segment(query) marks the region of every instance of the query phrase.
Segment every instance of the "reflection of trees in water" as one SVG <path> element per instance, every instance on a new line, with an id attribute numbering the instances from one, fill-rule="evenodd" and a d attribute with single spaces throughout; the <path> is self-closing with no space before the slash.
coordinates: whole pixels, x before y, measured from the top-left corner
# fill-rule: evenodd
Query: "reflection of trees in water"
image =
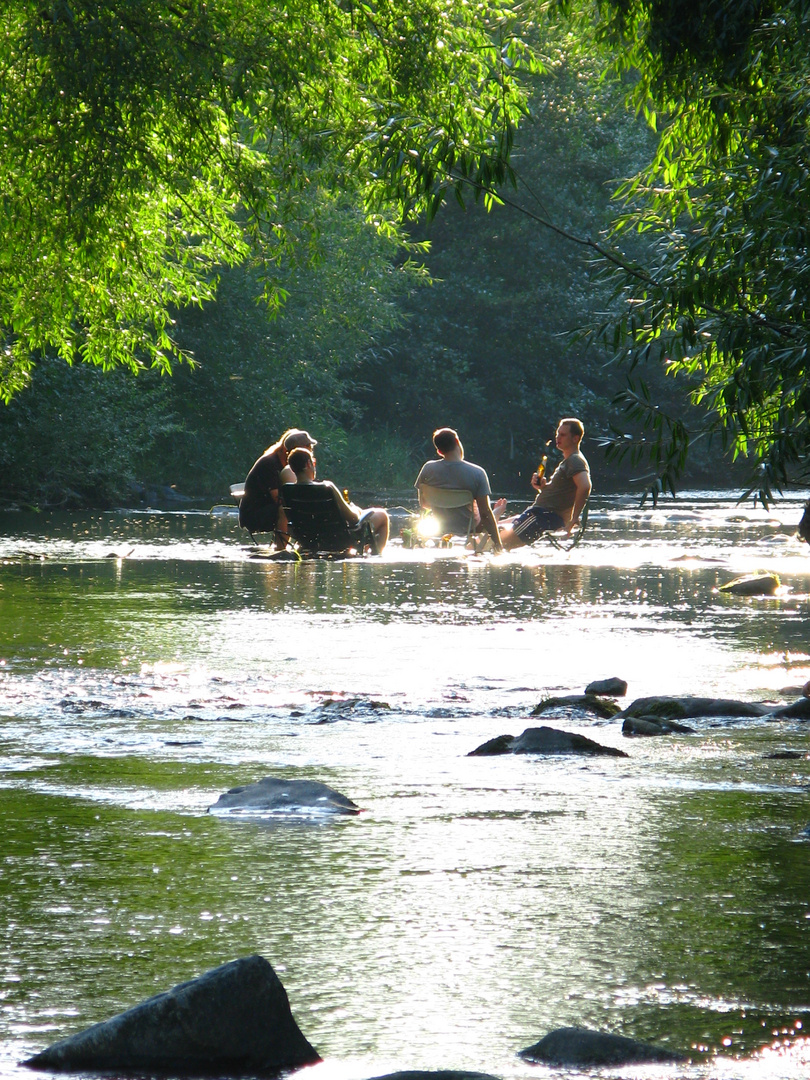
<path id="1" fill-rule="evenodd" d="M 718 1048 L 723 1036 L 733 1036 L 731 1053 L 749 1052 L 770 1042 L 771 1030 L 792 1022 L 797 1013 L 788 1003 L 805 1001 L 808 965 L 807 898 L 810 879 L 805 846 L 794 841 L 806 817 L 801 790 L 768 793 L 766 787 L 784 780 L 784 764 L 766 761 L 746 745 L 750 762 L 746 768 L 734 743 L 758 739 L 755 731 L 748 729 L 727 740 L 718 763 L 720 788 L 712 784 L 705 751 L 698 767 L 701 784 L 693 791 L 681 789 L 661 793 L 658 803 L 663 812 L 654 817 L 659 839 L 648 868 L 648 906 L 642 917 L 645 965 L 660 973 L 661 995 L 651 986 L 624 1016 L 636 1036 L 658 1038 L 662 1032 L 681 1030 Z M 743 779 L 764 785 L 758 793 L 726 785 Z"/>
<path id="2" fill-rule="evenodd" d="M 262 592 L 264 601 L 273 611 L 289 607 L 323 613 L 345 612 L 358 619 L 385 622 L 405 618 L 417 621 L 478 621 L 482 618 L 522 617 L 528 607 L 547 604 L 547 568 L 474 563 L 466 557 L 405 564 L 359 561 L 311 561 L 298 564 L 262 564 Z"/>

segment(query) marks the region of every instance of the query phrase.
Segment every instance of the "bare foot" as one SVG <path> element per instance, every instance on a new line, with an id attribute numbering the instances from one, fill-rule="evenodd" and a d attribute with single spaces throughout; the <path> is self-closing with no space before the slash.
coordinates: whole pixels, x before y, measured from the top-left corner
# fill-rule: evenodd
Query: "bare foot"
<path id="1" fill-rule="evenodd" d="M 506 498 L 500 498 L 492 505 L 493 515 L 496 521 L 500 519 L 506 511 L 507 503 Z"/>

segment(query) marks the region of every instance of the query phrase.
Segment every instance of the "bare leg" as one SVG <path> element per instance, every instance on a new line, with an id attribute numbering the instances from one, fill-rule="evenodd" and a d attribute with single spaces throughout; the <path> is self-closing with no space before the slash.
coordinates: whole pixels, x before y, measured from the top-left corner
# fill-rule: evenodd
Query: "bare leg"
<path id="1" fill-rule="evenodd" d="M 289 529 L 288 524 L 283 506 L 279 505 L 274 537 L 274 544 L 277 549 L 283 549 L 287 547 L 289 536 Z"/>
<path id="2" fill-rule="evenodd" d="M 371 529 L 374 531 L 377 551 L 380 554 L 388 543 L 390 524 L 387 512 L 383 509 L 379 508 L 375 508 L 370 518 Z"/>
<path id="3" fill-rule="evenodd" d="M 501 524 L 499 529 L 501 541 L 505 550 L 512 550 L 521 546 L 525 546 L 524 542 L 519 536 L 515 534 L 512 528 L 511 522 L 507 523 Z"/>

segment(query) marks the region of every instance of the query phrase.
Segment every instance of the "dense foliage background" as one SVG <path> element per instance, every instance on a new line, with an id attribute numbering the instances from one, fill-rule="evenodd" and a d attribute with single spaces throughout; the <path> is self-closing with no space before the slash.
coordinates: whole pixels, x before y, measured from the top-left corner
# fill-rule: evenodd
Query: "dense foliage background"
<path id="1" fill-rule="evenodd" d="M 597 233 L 608 224 L 610 190 L 649 154 L 652 142 L 644 125 L 625 112 L 619 86 L 601 82 L 593 60 L 571 65 L 558 53 L 549 74 L 535 81 L 532 117 L 519 132 L 512 159 L 520 179 L 489 212 L 476 199 L 445 203 L 433 223 L 411 227 L 408 247 L 373 230 L 350 197 L 322 198 L 318 260 L 312 265 L 291 269 L 283 283 L 289 298 L 275 320 L 256 299 L 257 283 L 249 267 L 224 269 L 216 301 L 174 312 L 174 333 L 197 367 L 178 367 L 170 379 L 145 370 L 134 378 L 52 360 L 38 365 L 29 388 L 0 413 L 3 494 L 27 502 L 104 503 L 156 498 L 170 484 L 186 495 L 225 499 L 229 484 L 242 479 L 256 456 L 289 424 L 306 427 L 319 438 L 319 470 L 354 488 L 407 488 L 431 450 L 430 433 L 440 424 L 458 426 L 470 458 L 483 464 L 500 490 L 521 492 L 560 415 L 581 415 L 591 435 L 606 434 L 615 412 L 610 399 L 623 384 L 621 372 L 607 366 L 608 354 L 581 340 L 575 332 L 595 325 L 608 291 L 596 281 L 590 252 L 538 223 L 534 214 L 541 211 L 575 233 Z M 591 437 L 587 446 L 601 487 L 624 483 L 629 473 L 604 468 L 602 452 Z"/>
<path id="2" fill-rule="evenodd" d="M 745 481 L 762 494 L 807 477 L 810 402 L 807 377 L 808 32 L 808 0 L 660 4 L 653 0 L 466 3 L 294 4 L 282 9 L 233 0 L 181 11 L 160 1 L 33 5 L 13 0 L 0 49 L 2 252 L 0 259 L 0 430 L 0 498 L 17 502 L 109 505 L 177 490 L 202 499 L 220 499 L 283 428 L 296 423 L 318 436 L 320 472 L 356 489 L 409 487 L 438 424 L 458 426 L 470 458 L 486 466 L 498 490 L 520 492 L 560 414 L 581 415 L 598 488 L 638 485 L 658 491 L 689 481 L 718 485 Z"/>

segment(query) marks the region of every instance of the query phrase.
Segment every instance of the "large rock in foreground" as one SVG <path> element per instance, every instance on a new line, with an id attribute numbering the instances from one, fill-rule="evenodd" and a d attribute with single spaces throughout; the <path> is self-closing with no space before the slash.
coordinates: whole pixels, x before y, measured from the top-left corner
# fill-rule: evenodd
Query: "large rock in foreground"
<path id="1" fill-rule="evenodd" d="M 549 755 L 572 754 L 595 756 L 629 757 L 623 750 L 604 746 L 584 736 L 544 726 L 535 728 L 527 728 L 517 739 L 505 734 L 488 741 L 470 752 L 467 756 L 485 756 L 508 753 Z"/>
<path id="2" fill-rule="evenodd" d="M 686 1060 L 683 1056 L 668 1050 L 625 1037 L 578 1027 L 555 1029 L 534 1045 L 519 1052 L 519 1056 L 530 1061 L 556 1065 L 565 1065 L 585 1067 L 602 1065 L 611 1066 L 650 1062 L 680 1062 Z"/>
<path id="3" fill-rule="evenodd" d="M 215 813 L 224 812 L 237 813 L 241 812 L 291 814 L 358 814 L 361 810 L 352 800 L 322 783 L 315 781 L 267 777 L 255 783 L 236 787 L 223 794 L 208 811 Z"/>
<path id="4" fill-rule="evenodd" d="M 291 1012 L 286 991 L 270 964 L 256 954 L 228 963 L 145 1001 L 123 1013 L 58 1042 L 25 1062 L 29 1068 L 67 1072 L 90 1071 L 131 1071 L 195 1075 L 275 1074 L 322 1060 L 298 1028 Z"/>

